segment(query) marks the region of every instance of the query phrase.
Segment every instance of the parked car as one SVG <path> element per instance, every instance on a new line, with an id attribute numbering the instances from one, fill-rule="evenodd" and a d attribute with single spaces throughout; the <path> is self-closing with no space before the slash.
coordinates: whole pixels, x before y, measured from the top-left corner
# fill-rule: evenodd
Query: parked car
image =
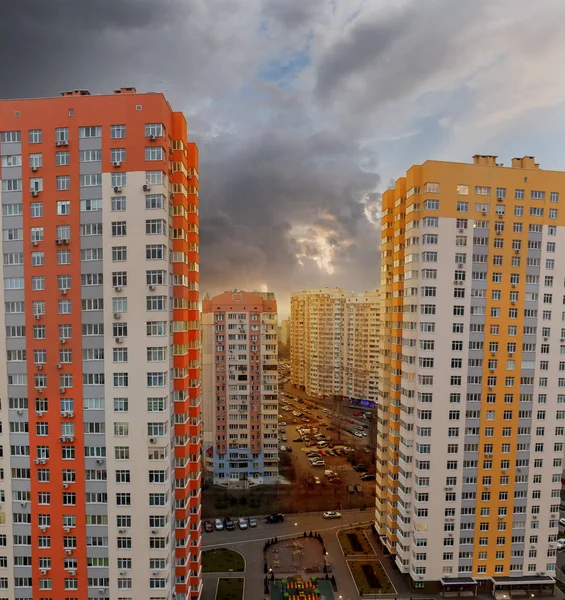
<path id="1" fill-rule="evenodd" d="M 248 520 L 248 524 L 250 528 L 258 527 L 257 526 L 257 521 L 255 517 L 249 517 Z"/>
<path id="2" fill-rule="evenodd" d="M 337 476 L 337 473 L 330 469 L 326 470 L 325 473 L 324 473 L 326 477 L 332 477 Z"/>
<path id="3" fill-rule="evenodd" d="M 287 451 L 286 450 L 286 446 L 282 445 L 280 447 L 280 451 L 283 452 Z"/>
<path id="4" fill-rule="evenodd" d="M 337 477 L 332 477 L 328 479 L 328 482 L 332 484 L 342 484 L 343 482 L 344 481 L 340 478 L 336 476 Z"/>
<path id="5" fill-rule="evenodd" d="M 235 529 L 235 525 L 233 521 L 230 517 L 226 517 L 224 520 L 224 525 L 226 530 L 231 531 L 232 531 Z"/>
<path id="6" fill-rule="evenodd" d="M 369 474 L 370 473 L 366 473 L 361 475 L 361 480 L 364 481 L 375 481 L 375 475 Z"/>
<path id="7" fill-rule="evenodd" d="M 314 483 L 317 485 L 321 484 L 321 482 L 320 478 L 316 476 L 315 478 L 314 476 Z"/>
<path id="8" fill-rule="evenodd" d="M 241 530 L 244 530 L 248 528 L 248 522 L 245 518 L 241 517 L 238 521 L 238 525 Z"/>
<path id="9" fill-rule="evenodd" d="M 354 434 L 357 437 L 361 438 L 363 437 L 363 433 L 359 431 L 355 431 Z"/>
<path id="10" fill-rule="evenodd" d="M 287 446 L 287 452 L 292 453 L 292 448 L 291 446 Z"/>
<path id="11" fill-rule="evenodd" d="M 361 464 L 359 464 L 354 467 L 354 469 L 358 472 L 367 472 L 368 470 L 368 469 L 365 465 Z"/>
<path id="12" fill-rule="evenodd" d="M 565 518 L 560 518 L 559 521 L 559 526 L 561 527 L 565 527 Z"/>
<path id="13" fill-rule="evenodd" d="M 211 521 L 207 520 L 205 521 L 204 522 L 204 530 L 207 532 L 213 532 L 214 528 L 213 524 Z"/>
<path id="14" fill-rule="evenodd" d="M 284 515 L 281 513 L 277 513 L 269 515 L 265 519 L 265 523 L 269 524 L 280 523 L 284 521 Z"/>
<path id="15" fill-rule="evenodd" d="M 284 435 L 282 436 L 281 437 L 281 441 L 286 442 L 288 441 L 286 436 Z"/>
<path id="16" fill-rule="evenodd" d="M 224 525 L 222 521 L 220 519 L 216 519 L 214 524 L 216 530 L 220 531 L 224 529 Z"/>
<path id="17" fill-rule="evenodd" d="M 334 511 L 323 512 L 323 518 L 326 519 L 332 519 L 341 518 L 341 513 Z"/>
<path id="18" fill-rule="evenodd" d="M 565 549 L 565 538 L 562 538 L 557 540 L 557 550 L 560 551 L 564 549 Z"/>
<path id="19" fill-rule="evenodd" d="M 292 440 L 294 442 L 302 443 L 304 441 L 303 438 L 299 437 Z"/>
<path id="20" fill-rule="evenodd" d="M 283 421 L 282 420 L 279 424 L 280 426 L 284 426 L 283 427 L 287 425 L 287 423 Z"/>

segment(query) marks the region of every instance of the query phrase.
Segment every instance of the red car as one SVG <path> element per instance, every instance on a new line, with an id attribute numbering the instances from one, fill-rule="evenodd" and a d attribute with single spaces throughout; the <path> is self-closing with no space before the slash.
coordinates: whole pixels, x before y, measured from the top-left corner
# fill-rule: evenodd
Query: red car
<path id="1" fill-rule="evenodd" d="M 355 424 L 355 421 L 351 420 L 348 420 L 348 423 L 351 424 Z"/>
<path id="2" fill-rule="evenodd" d="M 358 411 L 351 414 L 354 414 L 352 415 L 357 417 L 360 416 L 362 415 L 362 413 Z"/>
<path id="3" fill-rule="evenodd" d="M 208 520 L 204 521 L 204 530 L 207 532 L 212 532 L 214 529 L 212 522 Z"/>

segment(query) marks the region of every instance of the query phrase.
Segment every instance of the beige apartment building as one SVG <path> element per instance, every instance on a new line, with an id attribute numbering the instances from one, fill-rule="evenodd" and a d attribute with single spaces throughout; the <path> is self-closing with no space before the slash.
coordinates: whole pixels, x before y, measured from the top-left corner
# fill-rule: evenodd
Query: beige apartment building
<path id="1" fill-rule="evenodd" d="M 380 301 L 378 292 L 369 292 L 358 294 L 337 288 L 310 289 L 293 293 L 291 297 L 290 335 L 291 347 L 291 383 L 314 397 L 337 396 L 347 400 L 365 400 L 375 402 L 377 398 L 377 385 L 379 346 L 379 321 Z"/>

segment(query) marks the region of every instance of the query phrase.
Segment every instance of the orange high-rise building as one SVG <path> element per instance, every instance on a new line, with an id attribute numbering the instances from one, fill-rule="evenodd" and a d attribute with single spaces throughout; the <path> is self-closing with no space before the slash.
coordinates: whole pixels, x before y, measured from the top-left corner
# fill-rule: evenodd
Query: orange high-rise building
<path id="1" fill-rule="evenodd" d="M 134 88 L 123 88 L 110 95 L 92 96 L 86 91 L 65 92 L 58 98 L 0 101 L 0 134 L 3 265 L 2 306 L 5 324 L 1 336 L 0 398 L 2 488 L 1 492 L 0 561 L 0 596 L 15 598 L 117 599 L 134 597 L 160 600 L 198 597 L 201 589 L 200 468 L 200 368 L 198 216 L 198 155 L 196 145 L 187 142 L 187 124 L 182 114 L 173 111 L 162 94 L 138 94 Z"/>

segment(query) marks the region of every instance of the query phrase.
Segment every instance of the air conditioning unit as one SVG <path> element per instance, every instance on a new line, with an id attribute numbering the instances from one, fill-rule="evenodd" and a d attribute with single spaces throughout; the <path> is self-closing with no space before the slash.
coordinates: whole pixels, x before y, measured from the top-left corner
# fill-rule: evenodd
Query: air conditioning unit
<path id="1" fill-rule="evenodd" d="M 123 534 L 127 533 L 126 532 L 126 530 L 124 529 L 120 529 L 118 532 L 118 533 Z"/>
<path id="2" fill-rule="evenodd" d="M 99 588 L 98 591 L 99 594 L 103 594 L 105 592 L 105 588 Z"/>
<path id="3" fill-rule="evenodd" d="M 520 252 L 520 250 L 519 249 L 515 249 L 514 252 L 514 254 L 519 254 Z"/>
<path id="4" fill-rule="evenodd" d="M 35 198 L 39 196 L 39 192 L 37 190 L 33 190 L 31 193 L 31 196 Z"/>
<path id="5" fill-rule="evenodd" d="M 42 575 L 46 575 L 47 574 L 47 570 L 45 569 L 41 569 L 41 571 L 40 571 Z M 41 528 L 41 531 L 45 531 L 45 528 Z"/>
<path id="6" fill-rule="evenodd" d="M 119 572 L 120 576 L 124 576 L 126 575 L 126 571 L 121 571 Z"/>
<path id="7" fill-rule="evenodd" d="M 40 314 L 34 314 L 33 316 L 34 320 L 39 320 L 41 316 Z"/>
<path id="8" fill-rule="evenodd" d="M 123 343 L 123 338 L 119 337 L 116 337 L 115 340 L 116 343 L 119 344 Z"/>
<path id="9" fill-rule="evenodd" d="M 27 506 L 27 502 L 22 502 L 19 504 L 23 507 L 26 507 Z"/>
<path id="10" fill-rule="evenodd" d="M 493 386 L 489 386 L 488 389 L 491 391 L 494 389 Z"/>
<path id="11" fill-rule="evenodd" d="M 65 439 L 66 442 L 74 442 L 74 436 L 67 436 Z"/>
<path id="12" fill-rule="evenodd" d="M 495 369 L 493 368 L 492 367 L 489 371 L 491 372 L 489 373 L 495 373 Z"/>
<path id="13" fill-rule="evenodd" d="M 68 140 L 59 140 L 56 142 L 56 146 L 60 147 L 64 147 L 68 146 L 69 143 Z"/>
<path id="14" fill-rule="evenodd" d="M 115 168 L 119 168 L 121 166 L 121 162 L 119 161 L 115 161 L 114 160 L 113 165 Z"/>
<path id="15" fill-rule="evenodd" d="M 68 245 L 69 243 L 69 239 L 67 238 L 62 238 L 61 241 L 63 245 Z"/>
<path id="16" fill-rule="evenodd" d="M 514 283 L 512 283 L 511 286 L 512 288 L 516 288 L 516 284 Z"/>
<path id="17" fill-rule="evenodd" d="M 33 463 L 37 465 L 40 464 L 40 460 L 38 459 L 34 459 Z"/>
<path id="18" fill-rule="evenodd" d="M 121 193 L 122 189 L 122 187 L 120 186 L 116 186 L 113 189 L 115 194 L 116 193 Z"/>
<path id="19" fill-rule="evenodd" d="M 55 242 L 57 244 L 55 245 L 60 245 L 62 244 L 62 240 L 58 238 L 57 238 Z"/>
<path id="20" fill-rule="evenodd" d="M 69 418 L 73 418 L 74 417 L 74 413 L 73 411 L 69 411 L 67 414 L 67 415 Z"/>
<path id="21" fill-rule="evenodd" d="M 57 369 L 62 369 L 62 364 L 60 363 L 59 362 L 56 366 Z"/>
<path id="22" fill-rule="evenodd" d="M 72 555 L 72 551 L 71 549 L 67 549 L 66 551 L 65 549 L 65 554 L 68 556 Z"/>
<path id="23" fill-rule="evenodd" d="M 100 459 L 96 459 L 96 464 L 103 464 L 104 462 L 104 460 L 99 458 Z"/>
<path id="24" fill-rule="evenodd" d="M 32 242 L 32 246 L 38 246 L 38 241 L 34 240 Z"/>
<path id="25" fill-rule="evenodd" d="M 75 576 L 76 574 L 76 570 L 74 569 L 70 570 L 69 571 L 69 575 Z"/>
<path id="26" fill-rule="evenodd" d="M 153 578 L 154 577 L 158 576 L 159 572 L 157 571 L 153 571 L 152 574 Z"/>
<path id="27" fill-rule="evenodd" d="M 123 288 L 119 286 L 115 286 L 115 291 L 117 292 L 121 292 Z"/>
<path id="28" fill-rule="evenodd" d="M 39 393 L 41 393 L 43 389 L 42 387 L 36 387 L 36 391 Z"/>
<path id="29" fill-rule="evenodd" d="M 514 352 L 509 352 L 508 355 L 510 356 L 514 356 Z"/>
<path id="30" fill-rule="evenodd" d="M 41 459 L 39 459 L 39 464 L 44 465 L 47 463 L 47 459 L 43 458 Z"/>
<path id="31" fill-rule="evenodd" d="M 67 289 L 61 289 L 60 291 L 61 295 L 67 295 Z"/>
<path id="32" fill-rule="evenodd" d="M 42 526 L 39 528 L 41 532 L 45 532 L 47 531 L 47 527 L 43 526 Z"/>
<path id="33" fill-rule="evenodd" d="M 494 351 L 492 353 L 491 351 L 491 356 L 494 356 L 492 357 L 496 356 L 497 353 Z"/>
<path id="34" fill-rule="evenodd" d="M 64 489 L 68 489 L 69 488 L 69 484 L 67 483 L 63 483 L 62 486 Z"/>
<path id="35" fill-rule="evenodd" d="M 58 390 L 60 394 L 64 394 L 66 392 L 66 388 L 62 387 L 60 387 L 59 390 Z"/>
<path id="36" fill-rule="evenodd" d="M 154 285 L 149 285 L 149 289 L 150 291 L 154 291 L 156 290 L 156 286 Z"/>
<path id="37" fill-rule="evenodd" d="M 543 339 L 544 341 L 548 341 L 549 338 L 548 337 L 544 337 Z"/>
<path id="38" fill-rule="evenodd" d="M 459 233 L 464 233 L 465 230 L 463 228 L 459 228 Z"/>
<path id="39" fill-rule="evenodd" d="M 444 488 L 446 491 L 452 491 L 454 488 L 450 486 L 448 486 Z"/>
<path id="40" fill-rule="evenodd" d="M 156 443 L 156 439 L 155 438 L 151 438 L 150 437 L 149 442 L 152 444 Z"/>
<path id="41" fill-rule="evenodd" d="M 62 344 L 66 344 L 66 340 L 67 342 L 66 338 L 60 338 L 60 343 Z"/>
<path id="42" fill-rule="evenodd" d="M 143 187 L 143 191 L 146 192 L 152 191 L 151 190 L 151 186 L 148 184 L 144 184 Z"/>
<path id="43" fill-rule="evenodd" d="M 43 370 L 43 364 L 36 364 L 37 371 L 38 370 L 40 371 Z"/>
<path id="44" fill-rule="evenodd" d="M 454 281 L 453 282 L 454 285 L 459 285 L 460 283 L 464 283 L 456 280 Z"/>
<path id="45" fill-rule="evenodd" d="M 511 305 L 516 305 L 516 301 L 511 301 Z"/>
<path id="46" fill-rule="evenodd" d="M 59 437 L 59 442 L 65 442 L 66 438 L 64 436 L 60 436 L 62 437 Z"/>
<path id="47" fill-rule="evenodd" d="M 148 136 L 148 138 L 150 141 L 154 141 L 156 138 L 156 136 L 152 134 Z"/>
<path id="48" fill-rule="evenodd" d="M 17 414 L 21 416 L 22 415 L 24 414 L 24 411 L 22 410 L 17 410 Z"/>
<path id="49" fill-rule="evenodd" d="M 33 165 L 30 167 L 32 172 L 37 172 L 38 168 L 37 166 Z"/>
<path id="50" fill-rule="evenodd" d="M 119 320 L 121 317 L 121 313 L 114 313 L 114 319 Z"/>
<path id="51" fill-rule="evenodd" d="M 71 531 L 70 527 L 65 527 L 64 530 L 64 532 L 69 533 Z"/>

